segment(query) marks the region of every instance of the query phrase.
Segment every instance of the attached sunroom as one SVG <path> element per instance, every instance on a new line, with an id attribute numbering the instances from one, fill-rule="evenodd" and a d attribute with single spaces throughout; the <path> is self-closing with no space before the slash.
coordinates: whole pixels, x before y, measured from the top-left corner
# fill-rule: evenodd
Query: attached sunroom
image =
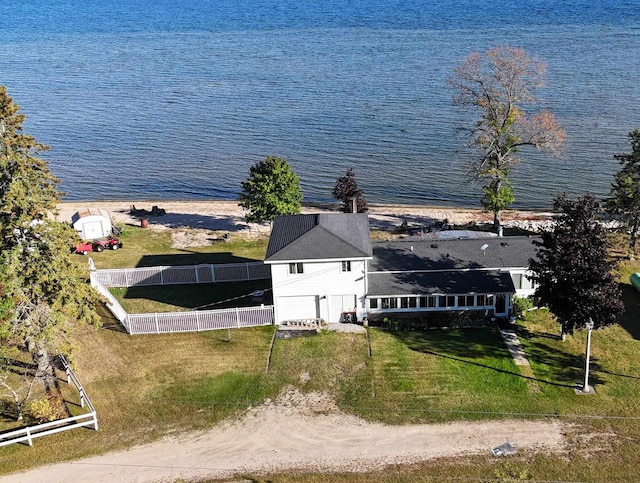
<path id="1" fill-rule="evenodd" d="M 390 313 L 412 313 L 446 311 L 483 310 L 490 316 L 503 317 L 509 314 L 512 304 L 512 297 L 516 292 L 511 275 L 508 271 L 468 269 L 469 270 L 368 272 L 367 312 L 371 316 Z"/>

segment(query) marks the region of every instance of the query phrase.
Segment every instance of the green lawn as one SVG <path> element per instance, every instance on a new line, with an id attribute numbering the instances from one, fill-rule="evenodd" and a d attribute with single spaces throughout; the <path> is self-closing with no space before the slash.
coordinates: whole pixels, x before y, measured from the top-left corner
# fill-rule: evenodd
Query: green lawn
<path id="1" fill-rule="evenodd" d="M 93 252 L 89 255 L 94 261 L 97 268 L 124 268 L 175 265 L 218 264 L 263 261 L 268 241 L 267 237 L 263 237 L 248 239 L 235 234 L 226 242 L 219 242 L 203 247 L 192 247 L 181 249 L 171 247 L 172 237 L 171 230 L 160 231 L 125 225 L 123 233 L 119 237 L 123 243 L 123 248 L 116 251 L 106 250 L 100 253 Z M 84 257 L 77 254 L 76 258 L 81 262 L 85 261 Z M 212 239 L 220 234 L 211 232 Z"/>
<path id="2" fill-rule="evenodd" d="M 629 481 L 640 469 L 637 459 L 640 448 L 640 294 L 630 288 L 627 275 L 640 269 L 640 263 L 625 262 L 620 271 L 627 311 L 618 324 L 592 333 L 592 381 L 598 396 L 578 396 L 572 388 L 582 381 L 585 332 L 580 330 L 563 342 L 558 337 L 558 328 L 546 310 L 531 311 L 516 327 L 532 367 L 516 367 L 496 329 L 404 331 L 369 330 L 369 338 L 362 335 L 325 333 L 309 338 L 275 340 L 269 373 L 265 373 L 274 327 L 233 330 L 229 341 L 227 331 L 128 337 L 107 314 L 103 329 L 82 331 L 77 359 L 78 374 L 98 410 L 101 431 L 81 429 L 37 440 L 32 449 L 18 444 L 0 449 L 0 474 L 56 461 L 60 458 L 72 459 L 151 441 L 169 433 L 206 428 L 280 392 L 290 384 L 304 391 L 324 391 L 333 395 L 342 410 L 373 420 L 396 423 L 526 417 L 558 418 L 569 425 L 567 454 L 556 456 L 522 454 L 505 460 L 482 456 L 446 459 L 409 467 L 394 468 L 372 475 L 331 475 L 332 481 L 428 481 L 426 477 L 459 479 L 472 478 L 486 481 L 524 474 L 542 481 Z M 326 475 L 278 475 L 273 481 L 326 481 Z M 158 299 L 167 296 L 150 293 L 136 298 Z M 126 301 L 137 300 L 132 294 L 122 294 Z M 165 253 L 182 260 L 183 253 Z M 195 256 L 227 256 L 223 254 L 200 254 Z"/>
<path id="3" fill-rule="evenodd" d="M 269 279 L 243 282 L 227 282 L 211 284 L 191 284 L 181 285 L 115 288 L 109 290 L 128 313 L 141 313 L 164 312 L 200 310 L 208 310 L 261 305 L 252 299 L 252 295 L 255 290 L 263 290 L 265 294 L 262 304 L 272 304 L 271 282 Z"/>

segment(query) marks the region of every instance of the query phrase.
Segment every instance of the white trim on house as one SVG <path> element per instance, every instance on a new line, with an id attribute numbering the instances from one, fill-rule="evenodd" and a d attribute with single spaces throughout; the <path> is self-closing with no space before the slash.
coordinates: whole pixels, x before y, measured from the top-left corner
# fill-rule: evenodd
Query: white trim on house
<path id="1" fill-rule="evenodd" d="M 374 257 L 369 257 L 365 258 L 361 257 L 353 257 L 351 258 L 347 257 L 342 258 L 337 258 L 315 259 L 308 259 L 300 258 L 302 259 L 280 260 L 265 260 L 264 263 L 267 264 L 297 263 L 323 262 L 349 261 L 371 260 Z"/>
<path id="2" fill-rule="evenodd" d="M 367 296 L 367 306 L 368 314 L 403 313 L 418 313 L 453 311 L 490 311 L 486 314 L 500 317 L 507 316 L 512 306 L 511 294 L 503 292 L 494 293 L 438 294 L 410 295 L 383 295 Z M 506 296 L 504 311 L 496 312 L 496 301 L 500 295 Z M 463 296 L 464 300 L 460 303 Z"/>

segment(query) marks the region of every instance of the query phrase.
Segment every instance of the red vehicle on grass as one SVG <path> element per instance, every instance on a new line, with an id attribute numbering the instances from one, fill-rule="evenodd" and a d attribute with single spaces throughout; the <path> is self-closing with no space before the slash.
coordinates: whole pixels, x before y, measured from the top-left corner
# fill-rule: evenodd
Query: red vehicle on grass
<path id="1" fill-rule="evenodd" d="M 104 240 L 83 241 L 79 243 L 73 247 L 73 253 L 85 255 L 93 251 L 97 252 L 101 252 L 105 249 L 109 249 L 116 250 L 123 246 L 122 242 L 118 239 L 110 237 L 108 239 Z"/>

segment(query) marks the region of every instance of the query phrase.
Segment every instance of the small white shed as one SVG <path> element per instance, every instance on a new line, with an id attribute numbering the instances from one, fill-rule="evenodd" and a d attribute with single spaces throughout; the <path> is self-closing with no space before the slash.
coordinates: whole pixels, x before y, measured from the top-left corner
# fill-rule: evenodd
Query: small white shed
<path id="1" fill-rule="evenodd" d="M 106 237 L 112 234 L 112 223 L 108 212 L 99 208 L 86 208 L 75 213 L 72 217 L 72 225 L 82 239 L 91 240 Z"/>

